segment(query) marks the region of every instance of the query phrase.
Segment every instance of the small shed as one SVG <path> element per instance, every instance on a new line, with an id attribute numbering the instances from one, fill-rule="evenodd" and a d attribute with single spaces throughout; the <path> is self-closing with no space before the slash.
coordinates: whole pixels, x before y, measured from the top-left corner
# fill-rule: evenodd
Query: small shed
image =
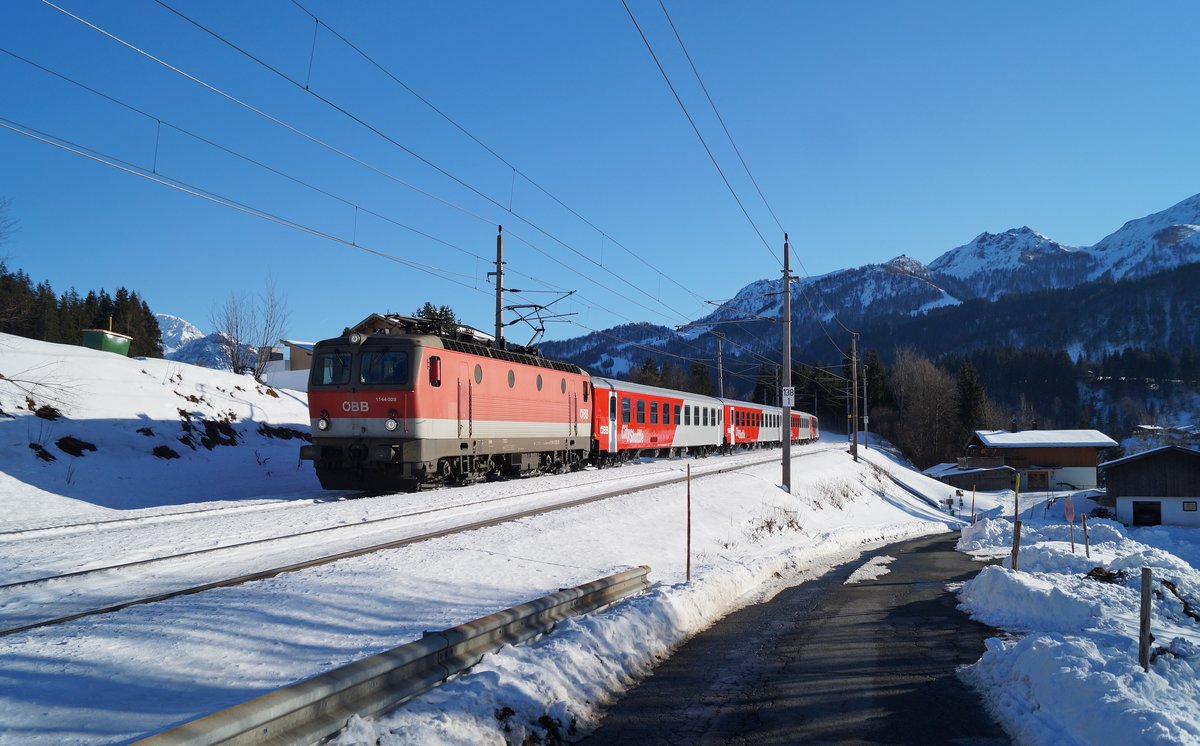
<path id="1" fill-rule="evenodd" d="M 924 471 L 926 475 L 959 489 L 967 490 L 990 491 L 1008 490 L 1013 488 L 1016 473 L 1013 468 L 999 464 L 976 465 L 965 463 L 967 459 L 959 459 L 958 463 L 946 463 L 938 464 Z"/>
<path id="2" fill-rule="evenodd" d="M 1200 512 L 1197 508 L 1200 501 L 1200 451 L 1178 446 L 1166 446 L 1102 464 L 1099 468 L 1105 472 L 1109 499 L 1114 501 L 1118 520 L 1128 525 L 1155 525 L 1164 524 L 1200 527 Z"/>
<path id="3" fill-rule="evenodd" d="M 1044 430 L 1014 431 L 993 430 L 989 431 L 977 431 L 968 445 L 968 451 L 973 457 L 1000 458 L 1005 466 L 1011 467 L 1021 473 L 1023 488 L 1034 491 L 1057 489 L 1084 489 L 1097 487 L 1097 467 L 1100 462 L 1099 451 L 1119 445 L 1114 440 L 1096 430 Z"/>

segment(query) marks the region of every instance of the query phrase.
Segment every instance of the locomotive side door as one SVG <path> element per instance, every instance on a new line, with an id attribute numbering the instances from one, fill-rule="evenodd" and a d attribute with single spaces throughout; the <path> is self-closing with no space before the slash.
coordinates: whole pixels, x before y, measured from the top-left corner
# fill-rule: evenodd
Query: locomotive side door
<path id="1" fill-rule="evenodd" d="M 457 394 L 457 405 L 458 437 L 461 440 L 466 432 L 466 437 L 470 437 L 470 407 L 471 381 L 469 377 L 468 364 L 460 361 L 457 382 L 458 389 Z"/>

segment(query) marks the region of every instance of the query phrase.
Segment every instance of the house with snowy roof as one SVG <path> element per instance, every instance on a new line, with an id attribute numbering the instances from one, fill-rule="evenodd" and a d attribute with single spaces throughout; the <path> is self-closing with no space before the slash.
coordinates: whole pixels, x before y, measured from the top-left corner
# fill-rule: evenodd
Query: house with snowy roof
<path id="1" fill-rule="evenodd" d="M 1060 489 L 1084 489 L 1097 487 L 1097 468 L 1100 462 L 1100 451 L 1117 446 L 1117 442 L 1097 430 L 1038 430 L 1016 431 L 989 430 L 976 432 L 967 446 L 967 463 L 990 463 L 1010 467 L 1021 475 L 1022 490 L 1041 491 Z"/>
<path id="2" fill-rule="evenodd" d="M 1101 464 L 1100 468 L 1105 474 L 1109 502 L 1115 507 L 1117 519 L 1128 525 L 1155 525 L 1164 524 L 1200 527 L 1200 451 L 1178 446 L 1165 446 Z"/>

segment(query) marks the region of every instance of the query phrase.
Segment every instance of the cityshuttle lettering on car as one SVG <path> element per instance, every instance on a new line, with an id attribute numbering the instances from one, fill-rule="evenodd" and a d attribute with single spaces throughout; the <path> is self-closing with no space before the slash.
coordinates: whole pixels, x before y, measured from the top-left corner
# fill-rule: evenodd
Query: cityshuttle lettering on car
<path id="1" fill-rule="evenodd" d="M 622 439 L 627 442 L 633 444 L 644 444 L 646 436 L 644 431 L 627 428 L 623 428 L 621 432 Z"/>
<path id="2" fill-rule="evenodd" d="M 365 413 L 369 411 L 369 403 L 364 401 L 343 401 L 342 408 L 345 412 L 352 413 Z"/>

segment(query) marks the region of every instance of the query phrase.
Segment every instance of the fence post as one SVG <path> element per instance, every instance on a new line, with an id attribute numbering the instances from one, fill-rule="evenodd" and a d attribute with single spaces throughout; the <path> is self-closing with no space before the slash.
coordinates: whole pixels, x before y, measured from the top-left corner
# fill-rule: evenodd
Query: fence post
<path id="1" fill-rule="evenodd" d="M 1086 513 L 1081 515 L 1084 536 L 1085 550 L 1085 554 L 1088 559 L 1090 559 L 1090 551 L 1089 534 L 1087 526 Z"/>
<path id="2" fill-rule="evenodd" d="M 1013 544 L 1011 558 L 1012 571 L 1019 571 L 1019 558 L 1021 527 L 1021 520 L 1014 521 L 1013 538 Z"/>
<path id="3" fill-rule="evenodd" d="M 1139 662 L 1145 672 L 1149 671 L 1151 636 L 1150 630 L 1152 574 L 1150 568 L 1142 568 L 1141 575 L 1141 599 L 1139 645 Z"/>
<path id="4" fill-rule="evenodd" d="M 691 552 L 692 530 L 691 482 L 690 463 L 687 466 L 687 526 L 686 549 L 686 580 L 690 583 L 691 575 Z"/>

